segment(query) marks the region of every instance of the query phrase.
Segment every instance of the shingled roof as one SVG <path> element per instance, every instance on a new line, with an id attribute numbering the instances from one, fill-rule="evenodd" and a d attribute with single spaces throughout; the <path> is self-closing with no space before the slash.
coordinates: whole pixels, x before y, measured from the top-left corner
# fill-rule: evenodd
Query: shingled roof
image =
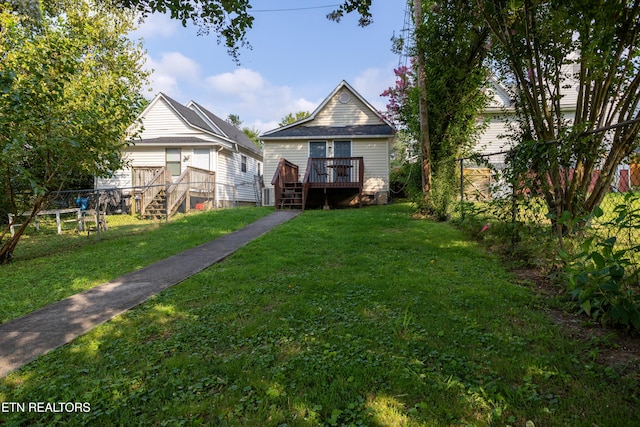
<path id="1" fill-rule="evenodd" d="M 268 138 L 278 139 L 283 138 L 330 138 L 343 137 L 347 138 L 360 137 L 388 137 L 394 135 L 394 129 L 386 124 L 381 124 L 377 125 L 363 125 L 341 126 L 300 126 L 284 128 L 281 130 L 269 133 Z"/>
<path id="2" fill-rule="evenodd" d="M 189 126 L 190 126 L 225 139 L 232 143 L 235 143 L 251 152 L 262 155 L 262 152 L 240 129 L 217 116 L 196 102 L 192 101 L 186 106 L 182 104 L 163 93 L 159 93 L 158 96 L 166 100 L 173 110 L 186 121 Z M 160 142 L 163 138 L 157 138 L 154 140 L 148 140 L 148 142 Z M 194 138 L 193 143 L 203 142 L 204 141 Z M 177 138 L 172 138 L 173 142 Z"/>

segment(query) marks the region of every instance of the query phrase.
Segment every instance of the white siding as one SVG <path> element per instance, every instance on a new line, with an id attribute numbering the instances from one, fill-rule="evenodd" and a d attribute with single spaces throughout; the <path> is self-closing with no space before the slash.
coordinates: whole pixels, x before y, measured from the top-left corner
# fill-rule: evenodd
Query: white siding
<path id="1" fill-rule="evenodd" d="M 159 99 L 152 108 L 148 109 L 145 116 L 141 119 L 144 129 L 141 135 L 143 139 L 147 139 L 170 136 L 180 137 L 191 136 L 199 136 L 203 134 L 189 126 L 175 112 L 164 99 Z"/>
<path id="2" fill-rule="evenodd" d="M 357 140 L 353 142 L 352 155 L 355 157 L 363 157 L 364 161 L 364 178 L 363 193 L 373 193 L 381 191 L 389 191 L 389 179 L 390 145 L 388 140 Z"/>
<path id="3" fill-rule="evenodd" d="M 512 145 L 512 140 L 506 136 L 509 134 L 508 124 L 507 121 L 511 119 L 512 112 L 503 114 L 492 114 L 485 116 L 489 121 L 487 127 L 480 137 L 474 151 L 483 154 L 492 154 L 501 152 L 510 149 Z M 498 154 L 487 157 L 488 162 L 499 167 L 503 166 L 505 159 L 505 154 Z"/>
<path id="4" fill-rule="evenodd" d="M 272 187 L 271 182 L 274 176 L 278 164 L 281 158 L 285 158 L 290 162 L 299 166 L 299 181 L 303 179 L 307 163 L 308 155 L 308 141 L 265 141 L 264 148 L 264 177 L 265 187 Z"/>
<path id="5" fill-rule="evenodd" d="M 380 118 L 373 112 L 353 94 L 345 88 L 327 102 L 323 109 L 317 113 L 314 120 L 307 125 L 313 126 L 340 126 L 363 125 L 375 125 L 381 123 Z M 350 94 L 348 103 L 341 103 L 339 100 L 342 93 Z"/>

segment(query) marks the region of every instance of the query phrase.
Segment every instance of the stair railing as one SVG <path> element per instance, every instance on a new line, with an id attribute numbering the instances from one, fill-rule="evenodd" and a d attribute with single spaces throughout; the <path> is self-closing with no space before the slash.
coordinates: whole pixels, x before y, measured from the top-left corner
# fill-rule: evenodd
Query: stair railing
<path id="1" fill-rule="evenodd" d="M 274 176 L 271 183 L 274 187 L 275 197 L 275 207 L 281 207 L 282 201 L 282 193 L 286 183 L 298 183 L 299 171 L 298 166 L 288 161 L 284 158 L 281 158 L 276 169 Z M 303 197 L 303 208 L 304 206 L 304 195 Z"/>
<path id="2" fill-rule="evenodd" d="M 176 181 L 167 187 L 166 197 L 167 209 L 167 217 L 172 216 L 178 206 L 184 199 L 189 190 L 191 178 L 191 169 L 187 167 Z"/>
<path id="3" fill-rule="evenodd" d="M 144 217 L 147 208 L 154 200 L 159 193 L 165 188 L 166 183 L 171 181 L 171 176 L 166 167 L 161 167 L 147 184 L 145 182 L 140 195 L 140 214 Z"/>

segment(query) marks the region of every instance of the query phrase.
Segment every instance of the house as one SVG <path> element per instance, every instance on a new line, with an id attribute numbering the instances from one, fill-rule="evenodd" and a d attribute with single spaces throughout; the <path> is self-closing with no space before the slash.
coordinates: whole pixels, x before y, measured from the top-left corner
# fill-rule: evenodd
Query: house
<path id="1" fill-rule="evenodd" d="M 516 117 L 515 102 L 515 95 L 504 85 L 493 76 L 488 81 L 485 90 L 490 99 L 489 103 L 482 113 L 480 119 L 484 121 L 486 126 L 477 143 L 474 152 L 481 155 L 493 169 L 502 170 L 505 166 L 506 152 L 514 147 L 514 141 L 508 137 L 513 131 L 510 127 L 514 125 Z M 492 173 L 486 165 L 467 164 L 464 171 L 466 180 L 465 191 L 470 199 L 482 199 L 487 200 L 492 197 L 491 191 L 497 190 L 498 194 L 503 193 L 507 187 L 498 185 L 493 180 Z M 566 64 L 563 70 L 567 80 L 560 90 L 560 108 L 563 115 L 568 121 L 572 121 L 575 116 L 578 93 L 576 89 L 577 81 L 570 77 L 578 72 L 580 64 Z M 616 191 L 629 191 L 633 183 L 629 164 L 622 164 L 617 167 L 616 176 L 613 185 Z M 597 177 L 597 171 L 593 178 L 593 183 Z"/>
<path id="2" fill-rule="evenodd" d="M 395 132 L 394 127 L 385 119 L 356 91 L 346 81 L 342 81 L 316 109 L 308 118 L 264 133 L 260 137 L 264 145 L 264 162 L 265 184 L 263 203 L 281 208 L 296 208 L 331 207 L 370 204 L 386 204 L 389 198 L 390 149 Z"/>
<path id="3" fill-rule="evenodd" d="M 142 214 L 154 203 L 166 206 L 174 213 L 180 206 L 186 210 L 196 207 L 200 209 L 208 207 L 219 208 L 242 204 L 255 204 L 259 202 L 259 183 L 262 170 L 262 152 L 241 130 L 218 117 L 193 100 L 184 106 L 163 93 L 159 93 L 141 113 L 138 122 L 130 127 L 130 134 L 140 133 L 122 153 L 128 165 L 114 174 L 112 178 L 96 180 L 96 188 L 120 188 L 125 196 L 129 195 L 137 201 L 130 208 Z M 164 202 L 157 203 L 161 196 Z"/>

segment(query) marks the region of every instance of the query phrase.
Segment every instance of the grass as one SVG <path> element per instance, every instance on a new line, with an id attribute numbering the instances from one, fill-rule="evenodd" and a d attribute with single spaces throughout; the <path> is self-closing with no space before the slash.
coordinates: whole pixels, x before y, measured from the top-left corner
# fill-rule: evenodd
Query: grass
<path id="1" fill-rule="evenodd" d="M 92 235 L 74 233 L 56 234 L 39 234 L 21 239 L 17 247 L 14 261 L 8 265 L 0 265 L 0 324 L 56 301 L 98 285 L 172 255 L 238 229 L 271 212 L 269 208 L 239 208 L 178 216 L 168 225 L 151 225 L 142 221 L 138 224 L 111 225 L 108 232 L 103 232 L 99 241 Z"/>
<path id="2" fill-rule="evenodd" d="M 0 402 L 89 402 L 90 412 L 60 413 L 0 412 L 0 425 L 93 425 L 356 426 L 524 425 L 529 419 L 537 425 L 634 425 L 639 404 L 637 372 L 627 367 L 603 367 L 594 362 L 593 343 L 571 340 L 545 313 L 545 302 L 503 270 L 498 259 L 489 255 L 449 225 L 412 219 L 407 205 L 336 211 L 309 211 L 239 250 L 232 256 L 106 324 L 0 380 Z"/>

